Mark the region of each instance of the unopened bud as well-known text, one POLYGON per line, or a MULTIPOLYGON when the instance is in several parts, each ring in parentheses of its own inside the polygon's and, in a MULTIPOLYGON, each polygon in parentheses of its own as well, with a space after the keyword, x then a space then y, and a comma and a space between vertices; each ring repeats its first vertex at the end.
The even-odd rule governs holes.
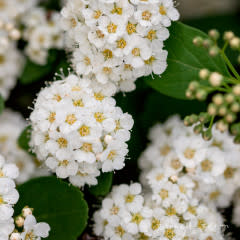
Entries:
POLYGON ((219 53, 219 48, 216 46, 214 46, 210 48, 209 51, 209 55, 213 57, 217 56, 219 53))
POLYGON ((15 222, 17 227, 21 228, 24 224, 24 220, 25 221, 23 217, 22 216, 18 216, 17 218, 16 216, 15 222))
POLYGON ((186 126, 190 126, 191 125, 190 120, 190 116, 186 116, 184 119, 184 125, 186 126))
POLYGON ((203 125, 201 124, 197 125, 193 128, 195 129, 193 130, 195 134, 200 134, 201 133, 203 129, 203 125))
POLYGON ((193 43, 194 45, 199 47, 202 46, 203 42, 203 41, 202 37, 198 37, 200 36, 196 37, 193 39, 193 43))
POLYGON ((217 113, 217 109, 218 109, 216 105, 214 103, 210 103, 208 106, 208 114, 212 116, 215 116, 217 113))
POLYGON ((231 127, 231 131, 233 135, 239 135, 240 133, 240 123, 236 123, 238 124, 233 124, 231 127))
POLYGON ((228 31, 224 33, 224 37, 223 37, 225 41, 229 41, 235 37, 234 33, 232 31, 228 31))
POLYGON ((204 112, 201 112, 199 116, 199 120, 201 123, 205 123, 209 122, 211 117, 208 113, 204 112))
POLYGON ((33 209, 28 207, 27 205, 26 208, 25 206, 22 210, 22 213, 23 217, 27 217, 28 215, 32 215, 33 209))
POLYGON ((218 114, 221 116, 225 116, 227 113, 227 107, 225 106, 221 106, 218 110, 218 114))
POLYGON ((193 94, 191 90, 188 89, 188 91, 187 89, 185 94, 187 98, 192 99, 193 98, 193 94))
POLYGON ((11 23, 6 23, 5 25, 5 29, 9 32, 13 30, 14 29, 14 25, 11 23))
POLYGON ((210 39, 205 39, 203 42, 203 46, 208 49, 214 45, 213 41, 210 39))
POLYGON ((208 79, 209 75, 210 75, 210 71, 207 69, 201 69, 199 73, 199 75, 200 79, 204 80, 208 79))
POLYGON ((234 102, 231 106, 231 111, 235 113, 239 112, 240 110, 240 104, 238 102, 234 102))
POLYGON ((10 38, 13 40, 19 40, 21 36, 21 34, 19 30, 15 29, 13 29, 9 34, 10 38))
POLYGON ((234 143, 237 144, 239 144, 240 142, 240 135, 237 135, 234 139, 234 143))
POLYGON ((192 91, 194 91, 198 89, 199 85, 200 84, 196 81, 191 81, 193 82, 190 82, 188 89, 192 91))
POLYGON ((212 134, 211 129, 209 129, 207 130, 203 132, 202 131, 202 136, 205 141, 207 141, 211 140, 212 136, 212 134))
POLYGON ((204 101, 207 97, 207 92, 205 90, 201 89, 197 90, 196 94, 196 98, 200 101, 204 101))
POLYGON ((240 38, 236 37, 234 37, 234 38, 230 40, 230 45, 232 49, 239 49, 240 47, 240 38))
POLYGON ((222 105, 224 103, 224 99, 222 95, 223 94, 217 94, 215 95, 214 95, 212 100, 213 100, 214 103, 218 106, 222 105))
POLYGON ((220 86, 223 80, 223 76, 217 72, 214 72, 210 75, 209 80, 210 84, 215 87, 216 87, 220 86))
POLYGON ((236 96, 240 96, 240 84, 237 85, 233 87, 233 92, 236 96))
POLYGON ((227 131, 228 127, 228 124, 223 121, 224 120, 219 120, 216 125, 216 127, 220 132, 224 132, 227 131))
POLYGON ((235 96, 231 93, 229 93, 225 95, 225 101, 230 104, 231 103, 233 103, 235 99, 235 96))
POLYGON ((194 123, 198 122, 198 120, 199 120, 197 115, 195 114, 193 114, 189 116, 189 122, 192 124, 196 124, 194 123))
POLYGON ((233 123, 236 119, 236 115, 233 113, 227 113, 225 117, 226 122, 229 123, 233 123))
POLYGON ((218 40, 220 36, 220 34, 218 30, 214 29, 213 29, 209 31, 208 34, 213 40, 218 40))
POLYGON ((176 183, 178 180, 178 176, 174 175, 169 178, 172 183, 176 183))

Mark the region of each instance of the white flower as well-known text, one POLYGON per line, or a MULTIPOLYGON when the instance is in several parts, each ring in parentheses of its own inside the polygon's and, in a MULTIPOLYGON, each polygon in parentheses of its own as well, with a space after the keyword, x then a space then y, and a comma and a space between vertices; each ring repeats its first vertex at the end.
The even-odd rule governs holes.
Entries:
POLYGON ((42 238, 44 238, 48 237, 50 229, 49 225, 46 223, 42 223, 44 222, 37 223, 35 217, 32 215, 28 215, 25 220, 24 223, 24 230, 21 234, 22 239, 30 238, 34 239, 39 240, 42 238))
POLYGON ((93 76, 92 80, 99 82, 102 89, 109 83, 115 86, 115 92, 120 91, 133 91, 135 88, 135 82, 137 78, 154 73, 159 75, 164 72, 167 66, 167 52, 162 50, 164 41, 169 37, 169 31, 162 25, 169 26, 172 20, 178 20, 179 14, 173 5, 173 0, 161 1, 129 1, 125 0, 119 1, 112 0, 106 1, 89 0, 89 1, 72 0, 67 2, 65 6, 62 10, 63 21, 63 27, 66 32, 67 41, 67 46, 73 54, 72 61, 74 69, 85 77, 93 76))
POLYGON ((99 174, 100 169, 105 172, 122 169, 124 166, 125 157, 128 152, 126 141, 130 139, 130 131, 133 124, 132 116, 123 113, 121 109, 115 106, 116 103, 114 99, 105 95, 101 92, 94 92, 98 90, 97 85, 92 90, 89 79, 81 79, 74 75, 69 75, 65 80, 55 82, 49 87, 41 91, 35 104, 35 108, 30 117, 33 129, 31 140, 31 144, 38 157, 41 161, 46 161, 46 165, 61 178, 65 178, 70 177, 70 180, 74 185, 81 186, 85 183, 92 185, 97 184, 96 178, 99 174), (110 140, 105 142, 107 136, 110 140))

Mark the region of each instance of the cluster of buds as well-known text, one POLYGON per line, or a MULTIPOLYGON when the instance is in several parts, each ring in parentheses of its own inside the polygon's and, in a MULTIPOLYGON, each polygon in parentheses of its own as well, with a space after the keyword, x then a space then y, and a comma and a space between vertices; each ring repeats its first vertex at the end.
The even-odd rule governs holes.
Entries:
POLYGON ((16 228, 15 229, 10 236, 9 240, 18 240, 27 239, 32 240, 36 239, 40 240, 42 238, 47 238, 49 234, 50 228, 48 224, 43 222, 37 223, 36 219, 33 215, 33 209, 27 206, 22 209, 22 210, 21 214, 15 218, 15 224, 16 228))
POLYGON ((225 76, 218 72, 212 72, 207 69, 200 69, 197 80, 191 81, 186 91, 186 97, 189 99, 196 99, 200 101, 210 100, 207 111, 198 115, 193 115, 185 117, 185 125, 190 126, 194 125, 194 132, 197 134, 201 134, 205 140, 210 140, 212 135, 211 130, 214 121, 215 122, 217 129, 222 132, 226 131, 230 128, 233 135, 235 135, 235 142, 240 144, 240 123, 238 123, 238 116, 240 112, 240 76, 226 55, 225 51, 229 45, 234 50, 240 50, 240 38, 236 37, 233 32, 225 32, 223 36, 224 44, 223 48, 218 47, 218 40, 221 36, 217 30, 210 30, 208 34, 209 38, 205 39, 199 36, 193 39, 194 44, 199 47, 204 47, 208 49, 210 56, 216 56, 217 54, 221 54, 228 67, 232 71, 232 76, 225 76))
POLYGON ((199 47, 203 47, 207 49, 209 53, 209 55, 214 57, 215 56, 219 54, 220 50, 218 46, 217 42, 220 37, 220 33, 215 29, 213 29, 208 32, 209 38, 205 38, 198 36, 193 39, 193 44, 199 47))
POLYGON ((3 48, 7 48, 11 40, 12 41, 16 41, 20 39, 21 35, 20 31, 15 27, 13 23, 9 22, 5 22, 0 19, 0 30, 1 34, 0 35, 0 46, 3 48))

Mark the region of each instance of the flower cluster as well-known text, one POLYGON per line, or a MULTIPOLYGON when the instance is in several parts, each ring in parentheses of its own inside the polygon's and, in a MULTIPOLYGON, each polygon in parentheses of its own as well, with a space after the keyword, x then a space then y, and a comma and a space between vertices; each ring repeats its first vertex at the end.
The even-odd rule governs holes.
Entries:
POLYGON ((170 37, 167 28, 171 25, 171 21, 176 21, 179 17, 179 13, 175 8, 172 0, 141 1, 142 0, 110 0, 91 0, 87 1, 75 0, 70 0, 62 10, 63 20, 63 25, 68 37, 67 45, 73 53, 73 57, 72 61, 77 73, 86 77, 91 77, 99 83, 101 83, 104 89, 106 84, 110 84, 117 91, 131 91, 135 89, 135 80, 139 77, 153 73, 160 74, 164 72, 167 66, 167 51, 163 50, 163 41, 170 37))
POLYGON ((177 180, 179 177, 184 176, 191 179, 195 184, 191 191, 193 191, 193 196, 206 203, 219 207, 228 207, 236 190, 240 185, 240 164, 238 159, 240 151, 239 146, 233 143, 233 138, 227 133, 222 133, 216 130, 215 126, 213 126, 213 137, 211 141, 204 141, 199 135, 194 135, 192 129, 185 127, 182 121, 177 117, 171 117, 166 123, 157 125, 151 130, 150 135, 151 143, 141 156, 139 161, 140 167, 143 171, 141 177, 142 184, 146 184, 147 180, 146 176, 152 172, 152 179, 159 174, 159 170, 163 173, 164 179, 172 177, 177 180))
POLYGON ((43 166, 39 167, 40 164, 32 156, 21 149, 19 147, 17 144, 17 141, 20 134, 26 126, 26 122, 21 115, 6 108, 0 117, 0 150, 1 154, 5 157, 7 163, 12 163, 16 164, 19 170, 19 175, 16 179, 16 183, 22 183, 28 180, 33 177, 40 176, 44 176, 49 174, 46 168, 42 167, 43 166))
POLYGON ((4 240, 8 240, 8 237, 10 233, 14 230, 14 222, 12 217, 14 212, 13 207, 14 204, 18 201, 19 195, 16 189, 15 188, 15 183, 13 179, 17 178, 18 174, 18 170, 16 166, 13 164, 7 164, 2 156, 0 154, 0 238, 4 240))
POLYGON ((59 24, 60 16, 59 12, 53 11, 48 11, 48 12, 44 9, 39 7, 35 7, 30 11, 22 18, 22 22, 25 26, 23 34, 23 38, 28 42, 28 44, 25 50, 28 57, 34 62, 41 65, 45 65, 47 63, 48 51, 50 49, 62 49, 64 44, 63 33, 61 28, 59 24))
POLYGON ((22 69, 24 60, 21 55, 17 48, 15 42, 12 40, 17 40, 20 36, 20 34, 18 30, 14 28, 14 25, 8 22, 2 22, 0 18, 0 93, 3 98, 6 99, 8 98, 10 90, 15 86, 17 78, 20 74, 22 69))
POLYGON ((27 239, 31 240, 35 239, 37 240, 41 240, 41 238, 47 238, 49 235, 50 227, 47 223, 43 222, 37 223, 36 219, 33 214, 33 209, 32 209, 27 206, 22 209, 22 211, 21 215, 20 215, 15 218, 15 222, 16 226, 19 230, 15 229, 10 236, 9 240, 27 240, 27 239))
POLYGON ((180 182, 173 182, 169 179, 165 179, 158 184, 160 191, 159 196, 163 201, 156 201, 151 192, 143 195, 141 191, 141 184, 135 183, 128 186, 124 184, 113 187, 112 192, 103 200, 101 209, 94 213, 94 233, 99 236, 112 240, 129 239, 144 239, 148 240, 155 239, 168 240, 191 239, 218 240, 223 239, 221 232, 222 220, 215 208, 211 208, 199 203, 196 199, 191 198, 189 183, 193 183, 183 180, 180 182))
POLYGON ((91 86, 91 81, 87 79, 81 79, 75 75, 71 74, 63 80, 55 81, 51 85, 40 92, 36 101, 34 109, 30 117, 32 128, 31 145, 39 160, 45 161, 46 165, 61 178, 68 178, 73 185, 80 186, 86 184, 93 185, 97 184, 96 178, 100 173, 100 169, 104 172, 108 172, 121 169, 125 166, 124 161, 128 151, 127 143, 124 143, 130 139, 130 130, 133 125, 133 119, 129 114, 123 113, 120 108, 115 106, 115 100, 111 97, 107 97, 108 89, 101 92, 96 85, 91 86))
POLYGON ((0 19, 4 20, 5 21, 18 22, 19 18, 23 16, 24 14, 30 10, 35 6, 36 6, 39 1, 40 0, 1 0, 0 11, 0 19))

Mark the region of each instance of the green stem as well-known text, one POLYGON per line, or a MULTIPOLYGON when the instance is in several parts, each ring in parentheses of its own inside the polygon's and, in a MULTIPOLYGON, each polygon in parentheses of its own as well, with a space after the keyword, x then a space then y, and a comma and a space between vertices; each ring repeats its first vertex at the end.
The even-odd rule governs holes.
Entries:
POLYGON ((226 41, 222 49, 222 52, 225 53, 225 49, 226 50, 228 46, 228 42, 226 41))
POLYGON ((214 122, 214 120, 215 116, 212 116, 211 119, 209 126, 209 127, 211 130, 214 122))
POLYGON ((230 61, 226 55, 223 50, 221 50, 221 54, 224 60, 228 66, 229 68, 237 79, 240 81, 240 76, 230 61))

